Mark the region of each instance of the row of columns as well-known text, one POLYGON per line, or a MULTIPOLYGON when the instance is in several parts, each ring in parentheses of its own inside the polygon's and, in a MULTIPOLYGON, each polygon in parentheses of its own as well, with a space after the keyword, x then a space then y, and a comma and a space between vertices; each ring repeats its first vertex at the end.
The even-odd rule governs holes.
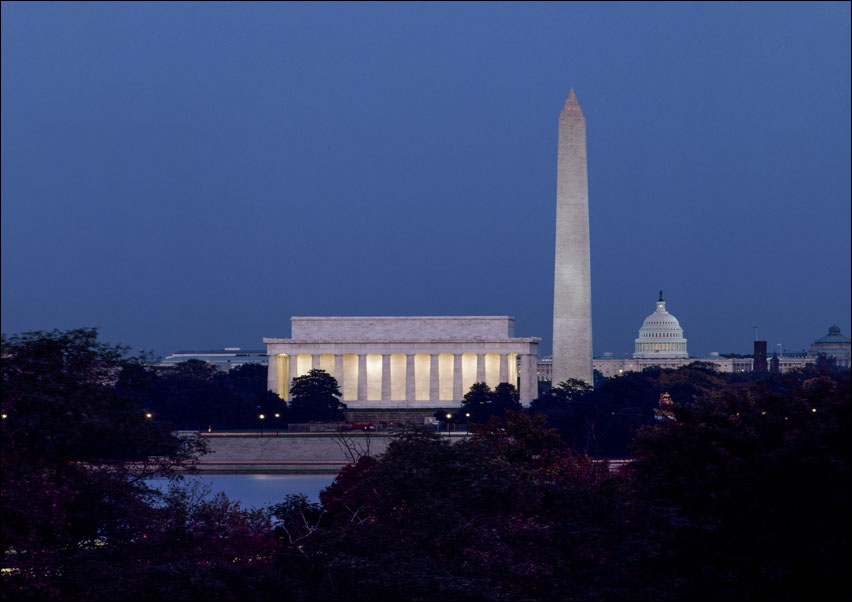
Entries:
MULTIPOLYGON (((528 403, 537 396, 536 354, 519 354, 521 359, 519 394, 522 402, 528 403)), ((415 355, 425 355, 421 353, 406 353, 405 374, 405 400, 412 401, 416 400, 415 355)), ((429 381, 429 401, 440 402, 440 370, 439 359, 441 354, 429 354, 430 358, 429 381)), ((388 401, 392 400, 391 356, 396 354, 383 353, 381 362, 381 401, 388 401)), ((358 356, 357 383, 357 402, 368 401, 367 356, 373 354, 353 354, 358 356)), ((465 393, 462 377, 462 363, 464 354, 453 353, 453 380, 452 395, 454 401, 461 401, 465 393)), ((509 357, 517 354, 504 354, 499 354, 498 382, 510 382, 509 357)), ((344 386, 344 354, 334 354, 334 368, 333 373, 342 391, 344 386)), ((269 388, 283 396, 285 391, 279 391, 277 370, 278 365, 274 355, 269 363, 269 388)), ((486 353, 476 353, 476 369, 475 382, 486 382, 486 353)), ((289 384, 300 375, 297 358, 300 354, 290 354, 289 368, 285 388, 289 391, 289 384)), ((330 354, 311 354, 311 368, 318 370, 321 366, 321 356, 330 354)))

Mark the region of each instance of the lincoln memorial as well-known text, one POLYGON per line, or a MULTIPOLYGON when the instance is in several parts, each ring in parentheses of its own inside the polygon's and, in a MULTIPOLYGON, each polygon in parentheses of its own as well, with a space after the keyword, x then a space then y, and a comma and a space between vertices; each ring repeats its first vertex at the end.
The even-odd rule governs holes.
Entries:
POLYGON ((514 338, 514 318, 506 316, 446 316, 442 317, 291 317, 291 338, 264 338, 268 356, 268 388, 289 402, 290 381, 312 369, 322 369, 335 377, 342 393, 342 400, 351 409, 426 409, 458 406, 473 382, 486 382, 492 389, 502 382, 517 385, 522 405, 527 405, 538 396, 536 370, 540 338, 514 338))

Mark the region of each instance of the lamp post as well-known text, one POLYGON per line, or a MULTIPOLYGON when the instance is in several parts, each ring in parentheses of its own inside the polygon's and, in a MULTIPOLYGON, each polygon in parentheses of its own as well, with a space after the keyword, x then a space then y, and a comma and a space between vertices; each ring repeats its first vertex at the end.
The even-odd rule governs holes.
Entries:
POLYGON ((279 425, 280 413, 275 413, 274 416, 276 420, 276 437, 280 436, 279 435, 279 425))
POLYGON ((452 417, 452 414, 448 413, 446 414, 447 422, 447 432, 449 438, 450 432, 450 421, 452 417))
POLYGON ((265 417, 264 413, 259 415, 260 425, 260 436, 263 437, 263 421, 265 417))

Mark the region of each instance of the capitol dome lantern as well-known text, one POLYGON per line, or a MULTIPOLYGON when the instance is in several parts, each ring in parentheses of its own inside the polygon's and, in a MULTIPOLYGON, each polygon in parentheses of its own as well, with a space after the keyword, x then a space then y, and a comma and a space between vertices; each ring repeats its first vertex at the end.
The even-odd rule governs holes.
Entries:
POLYGON ((637 359, 681 359, 688 358, 687 341, 683 336, 683 331, 676 317, 667 311, 661 290, 656 306, 656 310, 645 319, 639 331, 639 336, 635 341, 635 349, 633 357, 637 359))

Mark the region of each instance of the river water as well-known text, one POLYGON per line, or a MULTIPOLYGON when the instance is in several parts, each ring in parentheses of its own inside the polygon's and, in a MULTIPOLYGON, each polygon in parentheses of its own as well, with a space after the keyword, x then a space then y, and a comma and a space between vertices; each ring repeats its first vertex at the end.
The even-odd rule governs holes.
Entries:
MULTIPOLYGON (((332 483, 336 475, 330 474, 293 475, 289 474, 267 474, 209 475, 202 474, 184 476, 187 483, 198 481, 202 487, 209 488, 208 498, 222 491, 229 500, 240 503, 243 508, 259 508, 284 501, 285 496, 289 494, 305 494, 311 502, 319 503, 319 492, 332 483)), ((167 487, 167 478, 156 478, 148 481, 151 485, 163 490, 167 487)))

